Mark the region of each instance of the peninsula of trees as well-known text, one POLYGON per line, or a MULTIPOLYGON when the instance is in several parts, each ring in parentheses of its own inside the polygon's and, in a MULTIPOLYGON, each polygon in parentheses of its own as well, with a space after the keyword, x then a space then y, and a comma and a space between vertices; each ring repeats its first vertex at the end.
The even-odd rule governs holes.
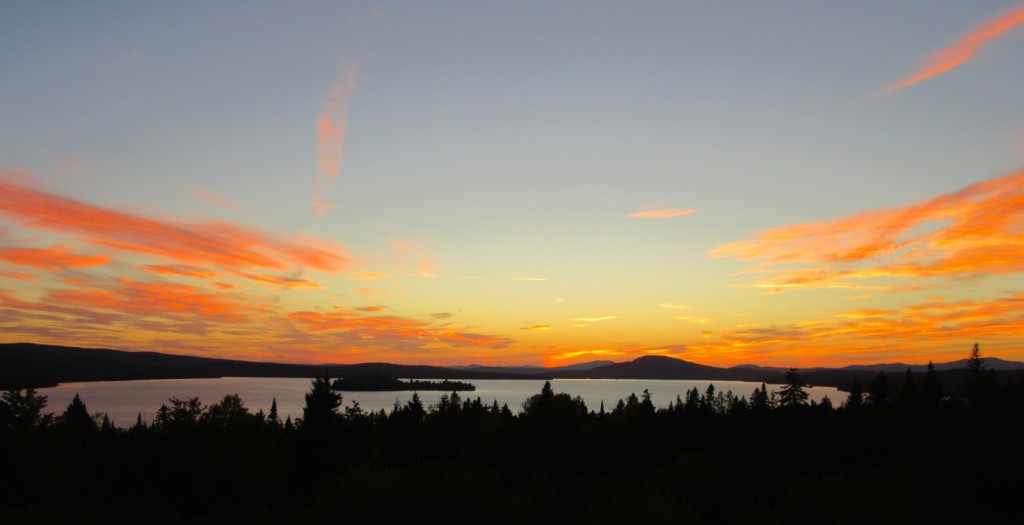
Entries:
POLYGON ((368 374, 364 375, 357 375, 336 379, 332 384, 332 389, 342 391, 405 391, 409 390, 420 391, 444 391, 448 392, 463 391, 475 391, 476 387, 472 384, 456 381, 444 380, 439 382, 433 381, 411 379, 407 381, 379 374, 368 374))

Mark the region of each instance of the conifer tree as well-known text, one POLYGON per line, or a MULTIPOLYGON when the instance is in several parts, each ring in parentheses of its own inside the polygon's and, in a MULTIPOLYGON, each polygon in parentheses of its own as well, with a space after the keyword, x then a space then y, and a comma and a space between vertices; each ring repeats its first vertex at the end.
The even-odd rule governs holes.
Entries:
POLYGON ((797 368, 790 368, 786 375, 786 379, 787 383, 781 388, 779 396, 779 401, 782 406, 801 406, 807 404, 808 394, 805 389, 808 385, 802 381, 797 368))

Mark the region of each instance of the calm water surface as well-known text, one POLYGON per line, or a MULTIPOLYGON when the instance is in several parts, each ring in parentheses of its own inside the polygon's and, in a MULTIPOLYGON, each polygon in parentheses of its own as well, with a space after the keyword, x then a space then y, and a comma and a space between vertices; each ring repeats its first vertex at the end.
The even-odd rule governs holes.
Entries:
MULTIPOLYGON (((303 378, 250 378, 228 377, 212 379, 183 379, 68 383, 51 388, 40 389, 39 393, 48 396, 47 410, 60 414, 77 392, 92 414, 106 413, 117 426, 123 427, 132 425, 140 413, 147 423, 151 422, 160 406, 171 397, 183 398, 198 397, 206 405, 218 402, 227 394, 238 394, 250 411, 269 411, 272 400, 276 398, 280 417, 301 417, 305 393, 309 391, 312 380, 303 378)), ((732 391, 735 395, 748 397, 761 384, 734 381, 626 380, 587 380, 553 380, 552 384, 554 391, 582 397, 589 409, 598 410, 603 400, 607 410, 611 410, 617 402, 633 393, 640 395, 645 388, 650 391, 655 407, 665 407, 694 386, 702 392, 713 382, 717 391, 732 391)), ((497 399, 499 405, 506 404, 517 413, 527 398, 540 392, 544 380, 470 380, 478 388, 472 392, 459 392, 463 399, 479 398, 488 405, 497 399)), ((355 401, 365 410, 390 412, 395 402, 404 403, 411 399, 412 391, 395 392, 343 392, 343 406, 348 407, 355 401)), ((810 397, 817 400, 827 396, 835 402, 845 398, 845 394, 832 387, 814 387, 809 389, 810 397)), ((437 403, 443 392, 421 392, 420 397, 425 405, 437 403)), ((769 390, 778 390, 780 385, 769 385, 769 390)))

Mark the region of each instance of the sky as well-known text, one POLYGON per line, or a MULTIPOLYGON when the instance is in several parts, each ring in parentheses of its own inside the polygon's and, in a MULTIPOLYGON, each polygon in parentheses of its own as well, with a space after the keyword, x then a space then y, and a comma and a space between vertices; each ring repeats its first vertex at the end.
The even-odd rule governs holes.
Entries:
POLYGON ((49 3, 0 2, 0 342, 32 342, 286 362, 547 365, 665 355, 711 365, 834 366, 888 362, 922 363, 964 358, 976 341, 985 356, 1024 361, 1024 9, 1021 2, 847 2, 133 2, 49 3))

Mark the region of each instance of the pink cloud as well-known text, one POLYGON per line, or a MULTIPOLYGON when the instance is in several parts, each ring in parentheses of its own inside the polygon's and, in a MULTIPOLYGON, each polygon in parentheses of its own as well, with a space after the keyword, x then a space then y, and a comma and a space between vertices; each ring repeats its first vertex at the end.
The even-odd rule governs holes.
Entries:
POLYGON ((1024 24, 1024 8, 1014 8, 999 15, 959 38, 949 46, 933 54, 921 68, 910 76, 886 89, 889 93, 899 90, 932 77, 949 71, 971 60, 980 49, 991 41, 1001 37, 1010 31, 1024 24))
POLYGON ((656 218, 658 219, 671 218, 695 214, 698 210, 692 209, 665 209, 640 211, 628 214, 626 217, 635 218, 656 218))
POLYGON ((343 150, 347 127, 347 115, 351 98, 355 91, 357 83, 357 74, 362 65, 359 61, 348 61, 341 69, 332 86, 328 98, 317 117, 316 126, 318 137, 318 157, 317 168, 321 175, 316 184, 317 189, 313 197, 313 206, 317 217, 321 217, 335 206, 327 195, 332 188, 335 180, 339 174, 343 160, 343 150))

